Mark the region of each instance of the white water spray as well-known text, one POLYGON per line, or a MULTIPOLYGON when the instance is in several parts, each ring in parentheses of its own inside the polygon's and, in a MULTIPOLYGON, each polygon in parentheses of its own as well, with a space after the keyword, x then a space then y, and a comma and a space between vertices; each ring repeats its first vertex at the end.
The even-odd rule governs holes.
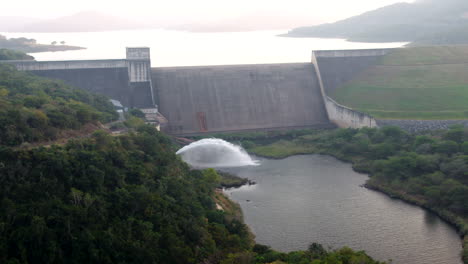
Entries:
POLYGON ((211 138, 209 139, 203 139, 192 143, 180 149, 176 154, 180 155, 185 162, 195 167, 202 168, 238 167, 256 165, 260 163, 252 159, 242 147, 228 142, 221 139, 211 138))

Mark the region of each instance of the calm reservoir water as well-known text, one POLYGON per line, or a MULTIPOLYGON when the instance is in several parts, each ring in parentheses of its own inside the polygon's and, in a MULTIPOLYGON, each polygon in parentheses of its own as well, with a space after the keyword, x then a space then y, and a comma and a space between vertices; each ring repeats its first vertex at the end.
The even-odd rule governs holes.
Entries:
POLYGON ((212 33, 195 33, 179 31, 159 30, 135 30, 133 31, 83 32, 69 33, 0 33, 10 38, 24 37, 36 39, 40 43, 47 43, 64 41, 69 44, 88 48, 84 50, 57 52, 47 52, 31 54, 38 60, 76 60, 99 59, 118 59, 125 58, 125 47, 134 47, 143 46, 151 48, 152 65, 155 67, 170 66, 245 64, 304 62, 310 62, 311 50, 338 49, 355 49, 400 47, 406 43, 355 43, 340 39, 294 38, 278 37, 277 35, 288 31, 263 31, 212 33))
POLYGON ((316 155, 302 155, 280 160, 262 159, 259 166, 227 169, 227 170, 256 181, 257 185, 228 190, 225 192, 241 205, 247 223, 255 234, 257 243, 267 244, 278 250, 285 251, 305 249, 312 241, 336 248, 347 245, 356 250, 364 250, 373 257, 382 261, 391 259, 398 264, 460 264, 461 241, 455 230, 436 216, 422 209, 388 197, 380 193, 360 187, 366 180, 367 176, 353 171, 350 164, 341 162, 332 157, 316 155))

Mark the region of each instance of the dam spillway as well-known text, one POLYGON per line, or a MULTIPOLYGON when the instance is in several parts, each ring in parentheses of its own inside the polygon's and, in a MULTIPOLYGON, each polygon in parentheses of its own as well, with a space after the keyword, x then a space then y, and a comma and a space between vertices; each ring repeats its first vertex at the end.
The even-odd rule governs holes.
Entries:
POLYGON ((152 79, 156 100, 159 106, 159 111, 170 121, 168 131, 173 134, 188 134, 204 132, 218 132, 260 129, 309 127, 330 127, 315 70, 311 63, 289 63, 281 64, 214 66, 153 68, 152 79))

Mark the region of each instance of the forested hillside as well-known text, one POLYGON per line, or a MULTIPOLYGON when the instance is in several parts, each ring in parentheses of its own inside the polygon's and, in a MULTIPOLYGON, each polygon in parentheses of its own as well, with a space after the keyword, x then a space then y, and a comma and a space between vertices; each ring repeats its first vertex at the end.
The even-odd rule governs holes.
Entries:
POLYGON ((0 64, 0 128, 0 145, 15 146, 39 141, 54 140, 65 130, 76 130, 89 123, 108 122, 117 118, 117 114, 106 97, 73 88, 59 81, 50 80, 19 71, 10 65, 0 64))
POLYGON ((362 252, 357 252, 347 248, 326 251, 321 245, 312 243, 307 250, 285 253, 275 251, 266 246, 256 245, 236 206, 215 189, 220 183, 219 175, 212 169, 202 171, 192 169, 175 154, 176 147, 171 139, 150 126, 142 125, 126 134, 114 136, 104 131, 96 131, 90 137, 71 139, 66 144, 21 148, 16 147, 24 143, 52 139, 65 130, 72 130, 89 123, 110 121, 116 116, 107 98, 71 88, 59 82, 44 79, 18 71, 7 65, 0 66, 0 263, 163 263, 171 264, 184 263, 225 264, 275 263, 380 264, 362 252), (221 204, 223 209, 219 210, 215 203, 221 204))

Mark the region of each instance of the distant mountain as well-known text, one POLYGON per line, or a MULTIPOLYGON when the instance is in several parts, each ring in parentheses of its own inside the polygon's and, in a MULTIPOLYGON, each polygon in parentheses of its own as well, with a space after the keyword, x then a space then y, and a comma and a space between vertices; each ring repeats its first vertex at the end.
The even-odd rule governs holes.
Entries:
POLYGON ((284 35, 290 37, 311 37, 334 38, 345 38, 352 41, 375 42, 423 42, 426 44, 453 44, 463 44, 468 43, 468 34, 459 35, 460 33, 468 31, 468 0, 424 0, 413 3, 398 3, 330 24, 324 24, 316 26, 296 28, 284 35))
POLYGON ((213 20, 195 21, 184 21, 184 23, 174 23, 171 25, 164 26, 165 29, 176 30, 180 30, 194 32, 240 32, 260 30, 282 30, 304 24, 309 23, 318 24, 318 20, 312 17, 305 17, 299 16, 293 17, 285 15, 280 17, 278 15, 262 14, 251 14, 243 16, 213 20))
POLYGON ((47 20, 37 21, 33 23, 25 24, 22 26, 16 26, 14 31, 25 32, 83 32, 115 30, 120 30, 139 29, 146 26, 142 23, 128 20, 92 11, 87 11, 85 12, 81 12, 68 16, 47 20))
POLYGON ((40 21, 42 19, 26 17, 5 16, 0 16, 0 32, 11 32, 18 31, 18 30, 26 25, 36 23, 40 21))

